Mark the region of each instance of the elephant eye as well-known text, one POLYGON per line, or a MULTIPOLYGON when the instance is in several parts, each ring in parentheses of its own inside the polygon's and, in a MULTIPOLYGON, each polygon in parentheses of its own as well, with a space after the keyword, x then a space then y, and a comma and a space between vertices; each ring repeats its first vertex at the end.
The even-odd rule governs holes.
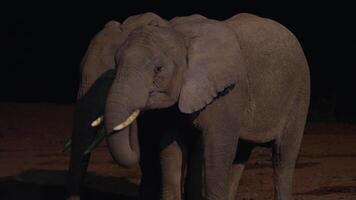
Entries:
POLYGON ((157 74, 163 70, 163 66, 156 66, 154 70, 155 74, 157 74))

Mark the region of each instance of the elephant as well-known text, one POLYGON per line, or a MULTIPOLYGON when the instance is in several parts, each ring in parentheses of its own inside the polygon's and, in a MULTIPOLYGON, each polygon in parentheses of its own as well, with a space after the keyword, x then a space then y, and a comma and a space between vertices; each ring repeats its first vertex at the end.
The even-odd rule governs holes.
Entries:
MULTIPOLYGON (((185 165, 185 161, 182 157, 182 145, 179 145, 179 138, 198 134, 199 141, 194 146, 201 146, 201 159, 196 160, 201 166, 201 177, 197 176, 193 181, 201 178, 201 193, 207 200, 234 199, 243 169, 254 147, 260 145, 270 147, 273 153, 274 183, 275 199, 287 200, 292 198, 293 174, 301 143, 309 105, 310 91, 310 82, 308 64, 300 44, 295 36, 285 27, 273 20, 246 13, 238 14, 224 21, 213 20, 200 15, 177 17, 167 21, 152 13, 146 13, 141 15, 130 17, 121 25, 117 22, 113 28, 120 30, 115 46, 119 47, 107 57, 111 62, 105 67, 114 66, 116 73, 106 98, 104 116, 104 126, 108 133, 107 142, 113 158, 117 163, 128 167, 133 166, 140 162, 142 135, 147 138, 150 134, 171 135, 168 144, 160 149, 160 164, 162 176, 162 199, 182 199, 182 179, 192 177, 194 173, 185 173, 182 169, 185 165), (144 18, 146 23, 133 23, 144 18)), ((84 72, 91 81, 82 83, 87 87, 105 70, 101 69, 84 72)))
MULTIPOLYGON (((104 130, 102 125, 98 128, 92 128, 96 123, 100 123, 102 118, 91 123, 96 117, 104 112, 107 95, 115 74, 116 73, 115 54, 120 48, 131 31, 138 27, 146 25, 150 23, 161 23, 160 26, 169 24, 153 13, 145 13, 147 14, 129 17, 122 25, 116 21, 109 21, 99 33, 92 39, 81 63, 81 79, 75 109, 75 115, 73 131, 71 139, 66 143, 64 151, 71 147, 70 159, 66 187, 67 185, 67 199, 80 199, 81 193, 81 188, 86 174, 88 165, 90 158, 90 152, 95 146, 92 142, 96 144, 105 136, 105 129, 104 134, 96 132, 104 130)), ((144 156, 141 156, 142 166, 145 176, 142 177, 141 185, 145 185, 140 192, 141 196, 145 196, 149 198, 159 198, 161 181, 157 181, 157 176, 161 175, 159 169, 159 161, 160 152, 152 151, 152 147, 156 147, 157 151, 165 147, 164 143, 146 142, 141 148, 144 152, 144 156), (150 162, 156 158, 157 162, 150 162)), ((151 141, 159 140, 163 140, 169 143, 173 140, 177 140, 174 145, 186 146, 194 141, 196 136, 186 135, 175 135, 175 132, 163 138, 159 134, 155 137, 145 138, 151 141)), ((151 130, 149 120, 142 120, 147 123, 142 123, 145 128, 151 130)), ((148 118, 150 118, 154 115, 155 119, 160 116, 152 112, 148 118)), ((171 147, 161 153, 169 155, 171 147)), ((192 185, 188 185, 187 191, 193 189, 192 185)), ((188 175, 190 170, 185 170, 188 175)), ((166 112, 170 112, 168 108, 166 112)), ((197 151, 195 148, 191 150, 197 151)), ((190 133, 195 131, 193 129, 190 133)))

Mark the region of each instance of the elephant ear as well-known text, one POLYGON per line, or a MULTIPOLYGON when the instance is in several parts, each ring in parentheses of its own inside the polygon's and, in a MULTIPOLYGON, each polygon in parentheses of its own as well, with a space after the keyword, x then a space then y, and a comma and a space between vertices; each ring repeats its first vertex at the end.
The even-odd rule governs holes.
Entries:
POLYGON ((139 27, 151 24, 155 24, 159 26, 167 26, 168 22, 153 13, 144 13, 144 14, 132 16, 128 18, 121 24, 115 21, 109 21, 99 33, 95 36, 91 42, 83 59, 81 65, 81 80, 80 87, 78 93, 78 99, 85 95, 92 86, 95 81, 106 71, 115 68, 115 55, 120 49, 123 44, 126 40, 128 35, 134 30, 139 27))
POLYGON ((203 109, 206 105, 211 103, 216 96, 226 88, 233 85, 237 82, 238 72, 241 67, 244 67, 239 45, 236 37, 233 31, 231 30, 222 23, 214 20, 188 20, 187 23, 180 23, 173 27, 180 32, 184 34, 188 51, 187 60, 188 68, 185 73, 179 99, 179 107, 182 113, 191 113, 203 109))

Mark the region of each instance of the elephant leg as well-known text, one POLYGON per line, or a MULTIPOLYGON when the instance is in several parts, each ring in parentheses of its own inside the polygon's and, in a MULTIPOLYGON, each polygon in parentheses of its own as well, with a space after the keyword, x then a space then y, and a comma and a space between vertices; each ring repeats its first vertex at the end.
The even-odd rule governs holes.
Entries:
POLYGON ((289 134, 281 138, 281 140, 276 142, 273 148, 273 158, 274 178, 274 182, 275 200, 288 200, 292 199, 291 197, 293 181, 293 177, 295 165, 299 150, 301 138, 302 134, 296 135, 298 129, 296 128, 294 131, 290 130, 284 134, 289 134))
POLYGON ((228 193, 227 191, 228 196, 227 200, 234 200, 236 195, 240 179, 245 166, 245 164, 243 163, 239 164, 233 164, 229 174, 228 187, 228 193))
POLYGON ((236 156, 234 162, 230 171, 228 183, 228 200, 234 200, 236 195, 240 179, 246 163, 248 160, 250 156, 254 146, 252 144, 241 139, 239 139, 236 156))
POLYGON ((302 138, 306 119, 306 107, 300 107, 296 106, 289 118, 287 122, 283 132, 280 138, 278 138, 273 146, 273 156, 274 178, 274 182, 275 200, 288 200, 292 199, 293 176, 296 162, 300 148, 302 138))
POLYGON ((203 138, 204 160, 204 187, 205 196, 207 200, 218 200, 227 199, 228 185, 228 181, 232 164, 234 160, 237 144, 238 138, 238 134, 234 131, 225 126, 221 127, 215 127, 211 126, 207 131, 203 131, 203 138), (233 131, 231 134, 230 131, 233 131))
POLYGON ((182 151, 180 147, 176 141, 175 141, 162 150, 161 155, 162 180, 162 199, 165 200, 181 200, 182 194, 182 158, 182 151))

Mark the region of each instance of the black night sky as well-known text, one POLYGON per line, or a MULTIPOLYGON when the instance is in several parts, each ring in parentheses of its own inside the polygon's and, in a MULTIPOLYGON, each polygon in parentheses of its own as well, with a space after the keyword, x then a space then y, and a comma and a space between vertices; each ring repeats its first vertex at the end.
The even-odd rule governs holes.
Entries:
POLYGON ((39 102, 74 103, 78 87, 79 73, 79 64, 91 39, 103 26, 108 20, 115 19, 121 22, 129 16, 150 11, 155 13, 166 19, 197 13, 204 15, 209 18, 221 20, 226 19, 238 13, 248 12, 276 20, 291 30, 301 42, 310 66, 312 86, 312 108, 316 110, 327 110, 331 107, 335 107, 334 114, 339 121, 356 119, 356 98, 355 92, 356 80, 354 71, 355 65, 355 35, 353 31, 356 24, 351 12, 352 6, 331 2, 327 3, 320 1, 314 3, 297 1, 286 3, 268 3, 264 1, 236 1, 235 4, 228 5, 220 3, 210 4, 205 3, 190 5, 184 2, 179 3, 151 4, 139 2, 122 5, 118 4, 84 4, 76 6, 70 4, 64 5, 57 5, 53 3, 41 4, 19 4, 6 7, 7 13, 2 19, 1 27, 3 56, 0 69, 0 102, 39 102))

